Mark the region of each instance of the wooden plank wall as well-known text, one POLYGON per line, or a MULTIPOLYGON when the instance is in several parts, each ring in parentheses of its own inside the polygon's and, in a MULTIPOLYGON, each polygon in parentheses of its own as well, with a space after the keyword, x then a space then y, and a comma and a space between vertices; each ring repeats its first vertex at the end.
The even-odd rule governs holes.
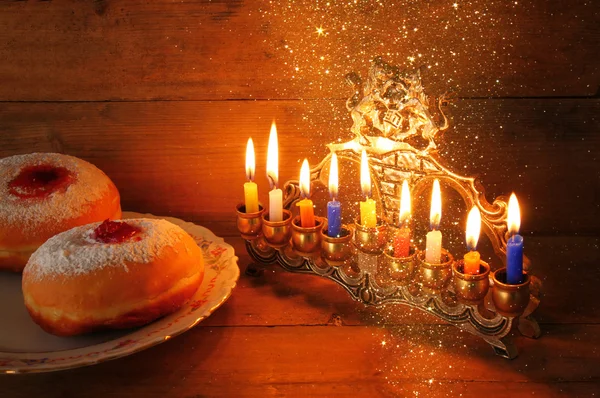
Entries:
MULTIPOLYGON (((234 206, 242 197, 244 149, 247 136, 253 136, 257 145, 258 175, 262 201, 266 200, 267 183, 264 173, 268 129, 272 119, 277 120, 280 133, 281 181, 297 177, 300 159, 307 156, 313 165, 326 154, 325 143, 349 137, 350 118, 344 113, 344 100, 350 89, 343 84, 343 74, 354 69, 364 74, 368 58, 379 53, 376 46, 341 65, 337 60, 345 50, 333 48, 321 69, 310 68, 300 75, 294 74, 284 43, 298 44, 314 11, 307 9, 307 18, 286 18, 284 2, 203 1, 193 2, 107 0, 103 1, 0 2, 0 157, 34 151, 58 151, 81 157, 99 165, 120 187, 125 209, 181 217, 202 223, 221 235, 236 236, 234 206), (322 68, 331 68, 332 74, 322 75, 322 68)), ((456 10, 440 0, 426 3, 427 28, 394 48, 399 53, 435 46, 453 48, 459 55, 438 60, 441 64, 423 76, 431 95, 454 89, 457 97, 449 109, 454 127, 444 134, 440 152, 441 162, 460 173, 480 176, 490 198, 516 190, 524 207, 524 231, 538 234, 598 234, 600 181, 599 58, 600 20, 597 9, 584 1, 543 2, 519 5, 472 3, 466 5, 498 16, 498 22, 481 36, 466 23, 462 36, 486 45, 491 58, 483 54, 477 64, 468 54, 470 48, 455 38, 442 35, 444 21, 455 17, 456 10)), ((403 9, 381 15, 381 41, 392 40, 382 33, 396 28, 403 9)), ((390 61, 406 65, 406 57, 390 56, 390 61)), ((365 8, 365 19, 376 14, 365 8)))
POLYGON ((242 271, 250 260, 236 231, 234 207, 242 199, 245 143, 249 135, 256 141, 260 200, 267 201, 267 183, 264 172, 269 125, 275 118, 280 131, 280 180, 296 179, 303 156, 315 165, 326 153, 325 143, 350 138, 351 121, 343 105, 351 89, 343 83, 344 73, 355 70, 364 75, 370 58, 383 53, 389 61, 405 66, 430 65, 422 73, 430 96, 453 90, 457 99, 449 107, 453 127, 441 136, 439 161, 461 174, 480 176, 490 199, 516 191, 523 207, 523 230, 527 235, 527 249, 547 293, 537 313, 545 334, 539 341, 517 338, 521 356, 513 362, 495 358, 485 343, 406 307, 382 310, 367 308, 350 300, 341 289, 319 278, 268 271, 255 279, 243 274, 230 301, 197 328, 165 344, 121 360, 67 372, 1 380, 0 396, 113 396, 342 396, 418 396, 487 395, 589 396, 598 392, 598 304, 594 298, 600 275, 590 271, 598 262, 600 175, 600 11, 589 0, 555 1, 442 1, 388 2, 362 1, 204 0, 175 2, 171 0, 54 0, 0 2, 0 157, 35 151, 57 151, 85 158, 101 167, 119 186, 125 209, 179 217, 203 224, 235 245, 242 271), (345 4, 365 21, 335 34, 346 42, 333 42, 333 29, 345 4), (299 50, 320 39, 324 58, 304 69, 294 70, 307 53, 299 50), (330 35, 317 36, 314 29, 322 24, 330 35), (437 355, 423 367, 425 351, 437 355), (413 21, 422 18, 418 28, 404 21, 413 21), (547 237, 541 235, 592 235, 547 237))

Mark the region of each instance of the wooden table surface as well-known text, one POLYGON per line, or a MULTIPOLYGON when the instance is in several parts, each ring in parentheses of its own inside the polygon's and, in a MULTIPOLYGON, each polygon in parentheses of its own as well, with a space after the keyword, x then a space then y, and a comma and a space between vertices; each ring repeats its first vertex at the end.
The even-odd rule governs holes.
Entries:
MULTIPOLYGON (((80 157, 98 165, 120 188, 123 209, 182 218, 206 226, 236 247, 242 276, 230 300, 197 327, 165 343, 131 356, 89 367, 56 373, 0 376, 0 397, 93 398, 296 396, 521 397, 588 397, 600 394, 599 235, 600 157, 600 10, 588 0, 491 2, 485 0, 412 2, 341 2, 287 1, 58 0, 0 2, 0 157, 36 151, 56 151, 80 157), (352 122, 344 107, 352 89, 344 84, 344 74, 353 70, 365 75, 371 58, 381 54, 402 67, 427 66, 422 71, 428 95, 435 96, 452 89, 456 97, 448 108, 452 127, 439 136, 438 160, 454 172, 480 177, 489 201, 515 190, 520 198, 527 255, 533 260, 533 273, 543 280, 544 296, 536 314, 544 335, 538 340, 515 337, 521 355, 513 361, 498 358, 483 341, 406 307, 364 308, 333 283, 316 277, 290 274, 272 265, 253 278, 243 273, 250 260, 236 231, 234 209, 243 196, 245 143, 251 135, 257 147, 257 179, 262 203, 267 201, 266 148, 270 123, 275 118, 280 131, 280 181, 298 178, 300 160, 306 156, 313 166, 327 154, 326 143, 349 140, 352 122), (328 34, 319 37, 314 30, 322 25, 328 34)), ((444 208, 448 228, 455 216, 444 208)))
MULTIPOLYGON (((398 305, 375 309, 354 302, 337 284, 317 277, 287 273, 276 266, 267 266, 260 276, 242 275, 232 297, 209 318, 193 329, 167 342, 131 356, 89 367, 47 374, 0 376, 1 397, 143 397, 348 396, 423 396, 427 397, 470 396, 504 397, 508 396, 577 397, 594 396, 600 389, 600 332, 598 300, 594 300, 600 281, 599 273, 588 271, 598 265, 600 238, 528 238, 528 250, 544 283, 544 297, 536 315, 544 334, 537 341, 518 336, 515 340, 520 351, 519 358, 509 360, 496 356, 485 342, 427 315, 398 305)), ((227 239, 236 249, 242 271, 250 261, 241 238, 227 239)))

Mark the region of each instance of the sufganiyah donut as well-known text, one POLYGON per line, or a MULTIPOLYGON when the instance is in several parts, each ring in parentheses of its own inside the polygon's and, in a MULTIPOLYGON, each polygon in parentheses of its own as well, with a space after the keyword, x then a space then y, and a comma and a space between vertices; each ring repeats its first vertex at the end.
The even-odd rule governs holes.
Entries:
POLYGON ((110 179, 99 169, 86 161, 71 156, 54 153, 34 153, 0 159, 0 270, 5 269, 20 272, 33 252, 50 237, 74 227, 108 219, 117 219, 121 217, 120 197, 117 189, 110 179))
POLYGON ((50 238, 31 257, 23 272, 22 287, 26 307, 35 322, 48 332, 59 336, 70 336, 103 329, 116 329, 140 326, 178 309, 194 295, 204 277, 204 266, 202 252, 192 237, 179 227, 165 220, 145 219, 129 219, 125 221, 108 221, 77 227, 50 238))

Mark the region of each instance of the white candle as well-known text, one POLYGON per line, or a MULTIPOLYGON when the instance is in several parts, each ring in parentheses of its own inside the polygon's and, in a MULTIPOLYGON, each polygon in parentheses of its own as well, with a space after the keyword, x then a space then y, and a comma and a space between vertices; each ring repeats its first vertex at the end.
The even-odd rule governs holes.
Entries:
POLYGON ((426 250, 425 261, 432 264, 439 264, 441 261, 442 235, 441 231, 438 230, 441 218, 441 194, 439 181, 435 178, 433 185, 430 213, 430 223, 432 231, 426 234, 426 250))
POLYGON ((442 236, 441 231, 435 230, 427 233, 426 238, 426 262, 433 264, 439 264, 441 258, 442 236))
POLYGON ((273 121, 270 132, 267 157, 267 177, 270 183, 272 189, 269 193, 269 221, 274 222, 282 221, 283 217, 283 197, 281 189, 277 189, 278 179, 278 147, 277 132, 275 122, 273 121))
POLYGON ((275 188, 269 192, 269 201, 270 205, 269 210, 269 220, 273 222, 282 221, 283 216, 282 209, 282 197, 283 197, 281 189, 275 188))

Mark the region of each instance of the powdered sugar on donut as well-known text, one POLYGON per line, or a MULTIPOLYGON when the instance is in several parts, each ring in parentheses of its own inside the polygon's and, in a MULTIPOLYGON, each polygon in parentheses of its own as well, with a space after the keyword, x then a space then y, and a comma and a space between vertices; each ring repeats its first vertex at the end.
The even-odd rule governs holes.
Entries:
POLYGON ((0 159, 0 224, 21 228, 26 232, 33 231, 40 225, 53 220, 72 219, 86 213, 86 205, 100 199, 109 188, 110 181, 104 173, 93 165, 80 159, 66 155, 54 153, 32 153, 34 154, 19 155, 0 159), (24 167, 44 165, 67 168, 73 175, 75 180, 63 191, 57 191, 44 198, 23 199, 10 193, 9 185, 19 174, 24 167))
POLYGON ((133 239, 120 243, 102 243, 93 238, 94 231, 101 223, 93 223, 88 225, 77 227, 52 237, 41 246, 31 256, 25 271, 33 278, 38 279, 60 275, 79 275, 89 273, 107 267, 120 267, 128 271, 127 263, 134 263, 147 264, 157 258, 165 247, 172 247, 182 239, 187 233, 178 226, 165 220, 157 219, 129 219, 125 222, 141 229, 137 239, 133 239))

